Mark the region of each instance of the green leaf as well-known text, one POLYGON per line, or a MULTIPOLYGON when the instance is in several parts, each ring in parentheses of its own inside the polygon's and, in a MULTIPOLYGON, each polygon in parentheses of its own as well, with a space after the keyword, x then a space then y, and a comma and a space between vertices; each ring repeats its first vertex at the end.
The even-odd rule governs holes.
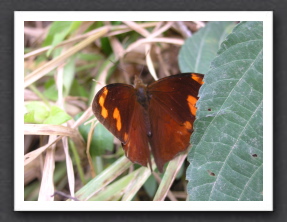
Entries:
POLYGON ((43 102, 33 101, 31 102, 30 102, 25 105, 27 112, 24 116, 24 122, 26 123, 47 124, 59 125, 66 122, 72 118, 64 111, 58 107, 57 106, 53 106, 50 108, 46 106, 43 102))
MULTIPOLYGON (((99 66, 98 73, 98 74, 95 78, 97 81, 100 76, 101 76, 102 72, 108 69, 108 74, 106 79, 107 81, 114 72, 118 65, 111 63, 111 61, 115 61, 115 56, 116 55, 112 54, 99 66)), ((89 103, 91 103, 93 100, 95 95, 92 93, 90 93, 89 99, 89 103)), ((96 85, 96 82, 94 82, 91 91, 92 92, 93 92, 96 85)))
POLYGON ((114 137, 102 124, 98 123, 94 130, 93 139, 91 145, 90 152, 91 156, 97 156, 101 155, 105 153, 105 151, 113 151, 113 147, 114 147, 113 143, 114 137))
POLYGON ((58 98, 58 92, 54 81, 53 80, 54 84, 49 86, 43 91, 43 95, 48 99, 54 101, 56 101, 58 98))
POLYGON ((77 79, 74 79, 74 80, 71 87, 70 91, 70 95, 73 96, 79 96, 88 98, 89 96, 89 92, 88 94, 87 89, 80 84, 77 79))
POLYGON ((70 116, 64 111, 58 107, 56 106, 52 106, 49 115, 43 122, 43 124, 46 124, 59 125, 66 122, 71 119, 71 116, 70 116))
POLYGON ((218 200, 263 201, 263 106, 263 22, 242 22, 234 28, 232 32, 221 45, 218 55, 212 63, 211 68, 205 76, 203 85, 199 94, 200 99, 197 104, 197 119, 194 124, 194 132, 191 139, 192 149, 188 156, 190 165, 187 171, 188 187, 189 199, 201 201, 206 200, 218 200))
POLYGON ((150 198, 153 198, 156 192, 158 186, 157 181, 156 181, 154 176, 152 175, 150 176, 149 177, 144 184, 144 186, 143 186, 145 190, 150 198))
POLYGON ((27 123, 42 123, 49 115, 49 109, 44 103, 35 101, 31 101, 33 102, 30 102, 25 105, 27 112, 24 116, 24 122, 27 123))
MULTIPOLYGON (((106 151, 113 151, 114 145, 113 146, 114 137, 102 124, 98 123, 94 130, 94 132, 92 138, 90 149, 90 153, 92 157, 102 155, 106 153, 106 151)), ((79 126, 79 130, 84 139, 87 141, 88 135, 90 131, 90 125, 86 125, 82 124, 79 126)), ((77 119, 82 115, 80 114, 75 117, 75 119, 77 119)))
POLYGON ((92 61, 93 62, 98 61, 104 59, 104 58, 101 54, 89 53, 78 53, 78 55, 77 55, 80 60, 82 60, 90 62, 92 61))
POLYGON ((57 22, 53 22, 50 28, 47 36, 45 40, 43 45, 45 46, 49 45, 53 46, 48 50, 47 55, 48 57, 54 48, 57 45, 65 39, 67 35, 68 35, 74 31, 80 26, 82 22, 78 21, 55 21, 57 22))
POLYGON ((110 44, 110 41, 108 37, 103 37, 100 39, 101 43, 101 47, 103 51, 106 55, 110 55, 111 54, 113 50, 110 44))
POLYGON ((84 33, 86 33, 98 28, 102 27, 103 25, 103 23, 99 21, 95 22, 93 22, 85 31, 84 33))
POLYGON ((74 56, 70 58, 68 63, 64 66, 63 80, 63 84, 64 96, 65 96, 69 95, 70 91, 73 81, 75 78, 75 73, 76 75, 75 68, 75 56, 74 56))
POLYGON ((43 46, 47 46, 52 44, 54 37, 56 34, 62 32, 62 31, 67 29, 67 27, 69 27, 71 23, 71 21, 56 21, 52 23, 49 29, 49 31, 46 37, 44 43, 43 41, 43 46))
POLYGON ((175 179, 177 180, 181 178, 183 175, 185 171, 185 164, 182 164, 181 168, 180 169, 177 174, 175 179))
POLYGON ((209 22, 205 27, 201 29, 192 36, 186 40, 180 51, 179 56, 179 63, 180 69, 182 73, 188 72, 192 72, 205 74, 209 69, 211 62, 215 57, 221 43, 232 30, 236 24, 233 22, 209 22))
POLYGON ((24 118, 24 123, 36 123, 35 116, 34 118, 35 112, 33 109, 32 111, 25 113, 24 118))

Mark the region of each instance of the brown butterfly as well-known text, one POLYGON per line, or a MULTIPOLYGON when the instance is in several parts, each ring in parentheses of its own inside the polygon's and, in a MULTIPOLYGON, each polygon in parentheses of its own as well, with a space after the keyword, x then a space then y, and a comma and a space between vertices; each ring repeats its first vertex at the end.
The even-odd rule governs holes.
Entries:
POLYGON ((137 163, 143 166, 151 165, 151 153, 160 172, 162 172, 165 163, 171 160, 177 155, 188 148, 191 134, 193 130, 193 123, 195 119, 196 109, 195 105, 198 99, 198 92, 200 87, 203 83, 203 75, 194 73, 184 73, 166 77, 154 82, 148 86, 144 85, 140 78, 135 75, 135 86, 119 83, 107 85, 98 92, 93 100, 92 107, 95 116, 112 134, 120 140, 126 155, 133 163, 137 163))

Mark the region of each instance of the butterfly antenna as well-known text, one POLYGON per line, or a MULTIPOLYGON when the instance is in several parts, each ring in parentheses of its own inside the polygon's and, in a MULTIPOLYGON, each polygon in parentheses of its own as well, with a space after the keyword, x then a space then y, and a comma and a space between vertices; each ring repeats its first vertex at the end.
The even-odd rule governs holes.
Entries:
POLYGON ((138 76, 140 77, 140 75, 141 77, 143 72, 144 66, 143 64, 140 72, 138 76))
POLYGON ((118 68, 125 73, 129 75, 132 75, 129 73, 124 69, 118 65, 110 59, 108 60, 115 65, 117 65, 117 69, 118 68))

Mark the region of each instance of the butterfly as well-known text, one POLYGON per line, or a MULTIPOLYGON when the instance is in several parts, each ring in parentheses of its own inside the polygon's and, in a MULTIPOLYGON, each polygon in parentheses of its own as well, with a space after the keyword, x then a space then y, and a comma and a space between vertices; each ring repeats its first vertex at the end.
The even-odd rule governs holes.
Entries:
POLYGON ((187 149, 189 145, 190 137, 193 131, 193 125, 196 113, 196 103, 198 99, 198 93, 200 88, 203 83, 203 75, 195 73, 184 73, 165 77, 146 86, 138 76, 135 76, 135 82, 134 86, 120 83, 110 84, 102 88, 95 96, 92 105, 93 112, 97 119, 117 138, 121 141, 126 157, 132 161, 146 167, 151 165, 151 153, 153 156, 157 167, 160 172, 163 172, 164 164, 168 162, 187 149))

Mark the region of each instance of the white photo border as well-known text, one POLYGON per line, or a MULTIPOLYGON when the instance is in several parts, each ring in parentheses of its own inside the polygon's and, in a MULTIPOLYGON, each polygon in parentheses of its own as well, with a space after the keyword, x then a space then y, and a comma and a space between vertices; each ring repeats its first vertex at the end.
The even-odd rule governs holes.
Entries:
POLYGON ((15 111, 14 120, 14 211, 111 211, 152 211, 273 211, 273 12, 271 11, 163 11, 44 11, 15 11, 14 16, 14 100, 15 111), (263 163, 263 191, 264 189, 263 201, 165 201, 161 202, 153 201, 104 201, 100 202, 80 201, 57 201, 51 202, 29 201, 24 201, 24 171, 23 156, 24 138, 23 134, 24 130, 23 116, 24 110, 24 102, 23 98, 24 92, 24 21, 80 21, 84 21, 186 21, 263 21, 263 74, 263 127, 263 163))

